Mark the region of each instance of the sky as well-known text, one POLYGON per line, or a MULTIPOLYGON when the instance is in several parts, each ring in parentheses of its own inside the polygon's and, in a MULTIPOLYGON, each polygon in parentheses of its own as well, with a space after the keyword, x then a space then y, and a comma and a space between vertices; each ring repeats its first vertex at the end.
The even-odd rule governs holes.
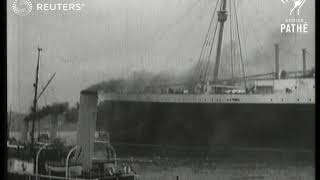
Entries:
MULTIPOLYGON (((26 16, 19 16, 13 13, 11 6, 14 0, 8 0, 7 15, 7 25, 8 108, 12 110, 25 113, 29 112, 33 96, 33 86, 37 56, 37 46, 43 48, 40 59, 39 86, 41 90, 52 74, 57 74, 39 101, 39 107, 56 102, 68 102, 72 105, 79 101, 80 91, 93 84, 115 78, 122 78, 129 77, 135 71, 143 70, 156 73, 160 72, 181 73, 192 67, 197 62, 208 26, 217 0, 72 0, 31 0, 33 5, 39 2, 44 3, 66 3, 77 2, 86 4, 81 11, 57 11, 51 12, 45 11, 39 12, 34 10, 26 16)), ((308 21, 309 27, 309 32, 303 35, 295 34, 280 34, 280 25, 289 15, 290 8, 279 0, 237 0, 238 8, 239 22, 248 74, 273 71, 273 47, 275 43, 280 43, 280 64, 283 69, 301 70, 300 64, 301 48, 307 48, 308 54, 308 67, 314 66, 314 38, 314 26, 315 12, 314 0, 307 0, 300 11, 300 17, 308 21)), ((224 59, 222 54, 221 67, 221 75, 228 70, 228 61, 224 59)), ((224 38, 226 43, 229 39, 227 31, 224 38)), ((222 50, 226 55, 228 47, 222 50)), ((226 23, 226 29, 230 26, 226 23)))

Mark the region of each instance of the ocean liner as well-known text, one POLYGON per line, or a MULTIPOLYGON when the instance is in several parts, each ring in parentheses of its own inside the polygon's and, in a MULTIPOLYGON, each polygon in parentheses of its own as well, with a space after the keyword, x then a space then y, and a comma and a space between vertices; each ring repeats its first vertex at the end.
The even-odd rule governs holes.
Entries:
POLYGON ((217 2, 195 71, 192 86, 181 84, 146 88, 132 92, 124 90, 114 91, 109 91, 102 89, 86 89, 81 92, 80 101, 80 119, 85 118, 89 121, 97 122, 100 128, 102 122, 106 130, 110 132, 111 141, 115 143, 149 144, 158 145, 178 145, 190 147, 215 147, 220 144, 228 146, 233 146, 312 149, 314 145, 315 101, 315 93, 314 68, 307 69, 306 64, 306 49, 302 49, 302 71, 291 72, 280 69, 279 45, 275 44, 274 60, 275 64, 275 71, 270 73, 247 76, 245 70, 243 53, 238 24, 237 9, 234 1, 221 0, 217 2), (219 78, 220 61, 230 60, 235 63, 238 59, 241 69, 241 77, 228 79, 219 78), (230 49, 231 53, 230 59, 221 59, 225 22, 230 19, 230 24, 234 23, 234 29, 230 35, 234 42, 230 49), (94 117, 88 114, 95 113, 94 117))

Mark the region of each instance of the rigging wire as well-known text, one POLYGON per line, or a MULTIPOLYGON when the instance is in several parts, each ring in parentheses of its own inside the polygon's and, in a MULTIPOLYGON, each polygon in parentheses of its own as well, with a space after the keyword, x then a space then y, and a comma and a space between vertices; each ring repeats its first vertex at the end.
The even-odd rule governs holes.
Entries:
POLYGON ((153 42, 151 48, 146 48, 146 50, 147 54, 151 54, 150 53, 155 46, 156 42, 157 42, 161 41, 170 30, 182 22, 186 17, 190 16, 191 12, 195 9, 196 5, 198 5, 201 1, 202 0, 197 0, 197 1, 190 5, 187 9, 184 14, 179 17, 175 22, 168 25, 167 26, 165 29, 166 30, 156 32, 154 36, 153 42))
MULTIPOLYGON (((294 49, 296 49, 297 39, 297 33, 298 32, 294 31, 294 49)), ((296 68, 298 71, 298 63, 297 56, 295 56, 294 60, 295 59, 296 68)), ((297 15, 295 12, 295 19, 297 19, 297 15)))
MULTIPOLYGON (((215 9, 213 14, 212 15, 209 27, 205 37, 205 40, 202 47, 198 60, 198 62, 195 69, 195 73, 196 77, 197 77, 199 66, 201 62, 202 54, 203 56, 204 47, 206 46, 208 39, 209 34, 213 21, 215 14, 216 9, 215 9)), ((217 1, 216 8, 218 4, 220 0, 217 0, 217 1)))
MULTIPOLYGON (((239 52, 239 51, 237 47, 239 45, 237 44, 238 40, 237 33, 236 34, 236 29, 234 28, 232 28, 232 33, 231 33, 234 38, 232 46, 233 46, 233 52, 232 56, 234 61, 233 65, 234 67, 234 76, 236 77, 239 75, 235 75, 241 68, 237 66, 241 65, 235 60, 240 59, 238 56, 239 52)), ((235 16, 233 12, 232 14, 234 15, 230 17, 230 19, 233 23, 232 22, 232 26, 234 26, 233 24, 235 21, 235 16)), ((230 7, 231 11, 233 11, 235 10, 232 10, 233 4, 234 3, 230 2, 230 7)))
MULTIPOLYGON (((212 25, 214 18, 216 14, 216 9, 217 11, 218 3, 221 1, 219 0, 218 0, 216 4, 215 8, 213 12, 210 24, 206 37, 205 42, 204 40, 203 48, 209 45, 214 43, 213 41, 214 37, 212 40, 210 36, 215 36, 215 32, 214 34, 210 33, 213 31, 212 25)), ((199 69, 199 81, 201 81, 203 77, 203 75, 206 75, 206 72, 203 72, 203 69, 208 68, 208 62, 207 63, 203 60, 203 56, 205 55, 208 50, 206 47, 204 50, 204 52, 200 53, 200 56, 198 61, 200 64, 198 68, 195 69, 199 69), (207 67, 206 65, 204 64, 207 64, 207 67)), ((217 28, 217 22, 215 28, 214 32, 217 28)), ((210 60, 209 58, 208 60, 210 60)))
MULTIPOLYGON (((262 54, 264 48, 263 47, 260 39, 258 35, 257 36, 256 25, 257 24, 251 23, 247 24, 246 25, 246 26, 250 26, 252 28, 248 28, 248 33, 253 34, 255 38, 253 38, 255 41, 257 45, 256 52, 255 51, 255 56, 257 59, 263 56, 263 52, 262 54)), ((262 5, 263 6, 261 1, 258 1, 256 6, 259 7, 256 9, 261 9, 262 5)), ((273 68, 273 63, 268 60, 269 61, 266 61, 271 68, 273 68)), ((269 59, 271 56, 265 54, 264 56, 267 56, 266 59, 269 59)), ((248 68, 249 64, 249 61, 246 61, 246 65, 248 68)), ((245 43, 245 49, 247 49, 247 43, 245 43)), ((246 50, 243 51, 247 52, 246 50)), ((240 21, 239 21, 240 23, 242 22, 240 21)), ((248 38, 244 39, 247 40, 247 39, 248 38)), ((256 12, 258 12, 257 10, 256 12)), ((248 73, 247 71, 246 73, 248 73)))
MULTIPOLYGON (((202 19, 204 16, 203 12, 201 15, 197 17, 198 18, 194 20, 190 26, 189 24, 190 28, 187 28, 187 31, 185 31, 183 36, 181 36, 183 37, 179 39, 178 47, 177 50, 178 48, 180 53, 179 55, 181 56, 180 59, 181 57, 182 59, 181 53, 183 42, 185 39, 186 36, 187 38, 187 33, 190 33, 188 32, 193 31, 196 26, 195 25, 195 24, 198 19, 202 19)), ((174 56, 174 54, 178 51, 174 50, 169 56, 169 57, 174 56)))
MULTIPOLYGON (((216 78, 213 76, 215 76, 214 73, 215 69, 211 69, 216 67, 214 66, 217 64, 213 64, 216 63, 217 59, 216 58, 215 62, 212 61, 210 66, 209 64, 209 71, 207 76, 207 78, 208 76, 207 81, 210 81, 210 77, 216 78)), ((225 6, 227 2, 227 0, 224 1, 226 2, 222 2, 220 5, 220 11, 225 11, 224 5, 225 6)), ((220 23, 220 27, 221 29, 221 24, 219 20, 219 16, 218 18, 218 22, 220 23)), ((223 53, 221 51, 220 56, 221 57, 222 57, 223 53)), ((223 48, 223 47, 222 45, 220 52, 223 48)), ((217 52, 215 53, 218 53, 218 49, 217 52)), ((216 34, 213 35, 216 36, 216 34)), ((211 53, 212 49, 210 52, 211 53)), ((211 56, 211 54, 209 55, 211 56)))
MULTIPOLYGON (((240 59, 239 57, 238 38, 237 34, 237 30, 235 27, 232 32, 232 33, 235 38, 234 42, 235 41, 234 47, 235 46, 233 49, 234 49, 234 56, 233 56, 235 60, 240 59)), ((238 65, 234 67, 237 67, 237 71, 236 72, 241 74, 241 64, 236 61, 236 62, 234 63, 238 65)), ((233 23, 236 23, 235 14, 236 13, 233 13, 233 16, 229 18, 232 19, 233 19, 233 23)), ((233 5, 235 4, 231 2, 230 7, 231 5, 231 10, 234 12, 236 11, 234 10, 235 8, 233 5), (233 7, 233 11, 232 9, 233 7)), ((234 26, 236 26, 235 24, 234 26)))
MULTIPOLYGON (((244 76, 245 78, 247 73, 246 69, 247 65, 248 67, 248 62, 246 61, 246 57, 248 57, 247 54, 248 50, 247 52, 247 39, 248 41, 247 37, 249 36, 244 36, 244 31, 240 31, 238 30, 239 35, 240 33, 239 42, 240 40, 241 42, 240 37, 245 37, 243 39, 244 44, 243 42, 244 45, 242 47, 244 48, 242 52, 243 52, 244 56, 243 54, 244 57, 243 60, 243 66, 244 76), (241 35, 242 33, 242 36, 241 35)), ((242 25, 242 21, 241 16, 238 21, 239 21, 240 27, 244 27, 243 23, 242 25)), ((239 5, 237 7, 240 11, 239 5)), ((248 31, 250 30, 247 30, 247 33, 249 33, 248 31)), ((249 27, 248 29, 250 29, 249 27)))
POLYGON ((208 49, 204 47, 208 47, 206 46, 210 45, 212 37, 212 32, 213 30, 212 25, 216 12, 218 5, 218 4, 220 0, 218 0, 216 3, 216 5, 212 15, 212 17, 209 28, 208 27, 208 31, 206 35, 206 38, 203 45, 204 50, 205 51, 201 52, 198 62, 199 62, 199 67, 196 68, 198 72, 198 74, 200 74, 195 76, 197 77, 199 76, 199 80, 201 81, 203 75, 203 71, 202 71, 205 67, 205 61, 203 59, 205 55, 208 51, 208 49))
POLYGON ((18 89, 18 112, 21 112, 21 80, 20 67, 21 67, 20 63, 20 59, 19 57, 17 62, 18 66, 17 71, 17 75, 18 79, 17 77, 18 89))
POLYGON ((205 81, 209 81, 210 80, 209 77, 210 79, 209 75, 210 77, 210 72, 212 68, 211 67, 213 66, 210 66, 210 62, 212 65, 213 61, 210 61, 213 48, 214 42, 216 35, 218 25, 218 21, 217 21, 214 32, 214 34, 210 48, 210 51, 208 56, 207 57, 207 64, 205 74, 205 81))
MULTIPOLYGON (((234 78, 234 74, 233 59, 233 42, 232 27, 232 9, 231 7, 233 6, 229 5, 230 16, 229 20, 230 18, 230 24, 229 22, 230 26, 230 47, 231 45, 230 49, 230 53, 231 69, 231 75, 232 79, 234 78)), ((230 0, 230 5, 232 2, 232 0, 230 0)))
POLYGON ((242 66, 242 70, 244 82, 245 84, 245 88, 247 88, 246 76, 244 66, 244 61, 241 47, 241 43, 239 29, 238 17, 237 10, 235 5, 235 1, 232 2, 234 2, 235 14, 236 24, 238 39, 239 45, 240 57, 242 66))
POLYGON ((204 57, 209 53, 211 44, 214 43, 213 40, 214 32, 217 27, 217 22, 214 27, 216 28, 211 28, 210 30, 208 39, 206 43, 206 47, 204 53, 202 55, 200 71, 200 76, 199 80, 202 81, 203 77, 204 79, 206 75, 206 70, 204 69, 208 68, 208 64, 210 59, 204 57))
MULTIPOLYGON (((257 50, 259 54, 259 56, 262 56, 263 47, 261 41, 260 41, 256 31, 255 29, 257 29, 254 23, 250 23, 253 28, 251 30, 255 36, 256 37, 255 39, 258 45, 258 49, 257 50)), ((261 0, 259 0, 258 3, 258 9, 264 9, 262 8, 262 4, 261 0)), ((270 63, 272 62, 268 61, 266 61, 270 63)))
MULTIPOLYGON (((154 36, 157 37, 153 39, 153 42, 158 42, 163 39, 163 38, 168 32, 169 31, 176 26, 181 23, 185 19, 194 11, 198 4, 200 4, 201 0, 198 0, 195 2, 188 6, 190 7, 185 11, 185 13, 178 18, 175 22, 168 25, 167 26, 166 30, 162 31, 160 31, 156 32, 154 36)), ((147 58, 143 58, 146 55, 142 55, 142 60, 143 59, 147 59, 149 60, 147 64, 151 64, 156 60, 159 58, 148 58, 150 55, 150 53, 155 46, 156 43, 152 43, 154 44, 149 48, 148 46, 146 49, 147 54, 147 58)))
POLYGON ((201 1, 202 0, 198 0, 192 4, 187 8, 186 12, 177 19, 174 23, 168 24, 166 30, 164 31, 156 32, 155 39, 157 41, 161 40, 166 34, 169 30, 180 24, 186 17, 190 16, 191 12, 195 9, 196 5, 198 5, 201 1))

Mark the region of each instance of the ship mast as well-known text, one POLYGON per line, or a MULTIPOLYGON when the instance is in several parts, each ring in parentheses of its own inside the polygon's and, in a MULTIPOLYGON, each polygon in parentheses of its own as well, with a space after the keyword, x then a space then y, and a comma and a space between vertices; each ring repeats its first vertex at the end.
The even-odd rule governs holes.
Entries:
MULTIPOLYGON (((225 24, 228 18, 227 6, 229 6, 230 14, 230 23, 231 57, 231 70, 232 79, 234 78, 234 60, 237 59, 237 55, 239 52, 240 57, 242 73, 245 89, 247 89, 245 66, 244 60, 242 52, 240 35, 239 30, 239 24, 238 19, 237 8, 234 0, 231 0, 227 3, 228 0, 218 0, 214 10, 213 15, 210 22, 209 28, 204 41, 203 46, 201 50, 199 59, 195 69, 195 75, 198 80, 198 83, 194 89, 198 92, 210 92, 213 84, 217 84, 221 83, 221 79, 219 79, 219 74, 222 52, 224 33, 225 24), (215 60, 211 59, 212 47, 217 44, 215 55, 215 60), (214 24, 212 22, 218 6, 219 10, 217 12, 217 18, 214 24), (235 23, 235 29, 234 31, 231 24, 235 23), (236 44, 233 45, 234 36, 236 44), (234 12, 231 17, 232 9, 234 12), (237 48, 237 51, 234 49, 237 48), (234 20, 233 22, 232 17, 234 20)), ((231 84, 235 84, 234 79, 231 84)))
MULTIPOLYGON (((36 71, 35 78, 35 83, 33 84, 34 88, 34 97, 33 101, 32 114, 36 115, 37 101, 37 95, 38 87, 39 73, 40 55, 40 54, 42 50, 43 49, 38 47, 38 55, 36 71)), ((34 134, 35 124, 36 116, 34 116, 32 120, 31 140, 31 148, 33 155, 33 163, 34 167, 35 167, 36 163, 36 158, 34 142, 34 134)), ((34 173, 36 173, 36 172, 35 168, 34 169, 34 173)))
POLYGON ((223 37, 224 28, 224 24, 227 19, 227 13, 226 8, 227 0, 223 0, 222 3, 222 5, 220 11, 218 11, 218 19, 220 26, 219 30, 218 43, 217 49, 216 60, 214 68, 214 75, 213 79, 214 83, 218 80, 218 76, 220 63, 221 53, 223 37))
MULTIPOLYGON (((33 102, 32 113, 34 114, 36 113, 37 103, 38 98, 36 97, 38 96, 37 93, 38 88, 39 72, 39 66, 40 58, 40 54, 42 50, 43 49, 38 47, 38 55, 36 71, 35 82, 33 85, 34 87, 34 97, 33 102)), ((33 148, 34 144, 34 136, 35 120, 35 116, 32 121, 31 139, 31 145, 33 148)))
MULTIPOLYGON (((30 116, 32 119, 31 139, 31 150, 33 154, 33 162, 34 166, 35 167, 36 163, 35 141, 34 136, 35 126, 35 122, 38 117, 37 112, 37 103, 39 99, 44 92, 47 88, 55 76, 56 73, 54 73, 46 84, 42 89, 38 95, 38 91, 39 74, 40 58, 42 48, 38 47, 38 54, 36 70, 35 79, 35 83, 33 84, 34 88, 34 96, 32 110, 30 116)), ((40 118, 39 120, 39 135, 40 133, 40 118)), ((34 173, 35 173, 35 168, 34 167, 34 173)))

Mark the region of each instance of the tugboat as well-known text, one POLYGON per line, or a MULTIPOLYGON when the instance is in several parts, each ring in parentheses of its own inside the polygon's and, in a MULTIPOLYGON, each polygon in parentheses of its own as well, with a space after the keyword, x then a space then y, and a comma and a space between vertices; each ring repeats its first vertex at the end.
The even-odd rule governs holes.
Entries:
MULTIPOLYGON (((36 140, 34 137, 35 128, 35 119, 41 119, 42 116, 46 116, 50 110, 46 107, 41 111, 36 111, 37 103, 39 98, 48 86, 55 74, 50 79, 41 92, 37 94, 38 81, 39 63, 41 48, 38 48, 38 61, 36 71, 36 81, 34 85, 35 89, 33 112, 24 119, 25 125, 23 135, 27 140, 28 122, 32 119, 32 128, 30 136, 31 142, 25 140, 24 142, 14 143, 11 141, 7 140, 8 156, 8 170, 8 179, 12 180, 37 179, 81 179, 85 180, 94 179, 115 179, 119 180, 124 179, 132 180, 135 179, 135 174, 131 171, 129 167, 122 167, 118 166, 115 149, 114 149, 109 140, 109 136, 105 133, 100 133, 99 139, 95 139, 95 128, 89 135, 83 120, 78 125, 82 131, 78 131, 78 137, 87 137, 84 139, 88 140, 94 144, 99 144, 102 149, 103 153, 96 157, 92 145, 89 153, 87 150, 86 142, 80 139, 78 145, 74 147, 65 146, 60 139, 51 137, 51 140, 46 136, 39 134, 36 140), (89 161, 83 158, 84 157, 89 158, 89 161)), ((64 112, 65 107, 58 105, 48 108, 55 108, 54 111, 64 112)))

